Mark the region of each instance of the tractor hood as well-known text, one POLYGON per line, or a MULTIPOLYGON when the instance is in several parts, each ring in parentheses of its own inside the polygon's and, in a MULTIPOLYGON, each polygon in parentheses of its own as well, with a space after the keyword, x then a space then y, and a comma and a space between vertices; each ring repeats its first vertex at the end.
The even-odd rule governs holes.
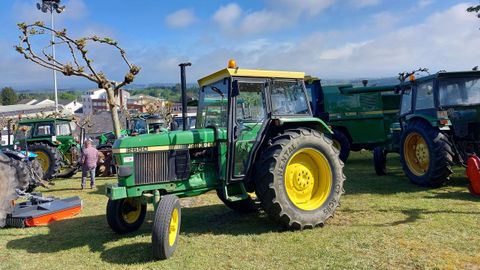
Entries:
MULTIPOLYGON (((212 129, 193 129, 195 130, 181 131, 169 131, 156 134, 147 134, 143 135, 126 137, 116 140, 113 146, 113 153, 128 153, 154 151, 162 151, 180 149, 197 148, 212 147, 215 142, 215 131, 212 129)), ((220 138, 225 138, 225 131, 219 131, 220 134, 218 134, 220 138)))

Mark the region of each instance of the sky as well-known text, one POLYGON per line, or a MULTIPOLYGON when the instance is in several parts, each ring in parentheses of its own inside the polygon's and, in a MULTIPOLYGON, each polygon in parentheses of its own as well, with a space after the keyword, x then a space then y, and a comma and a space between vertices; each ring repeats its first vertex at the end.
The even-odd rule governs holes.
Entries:
MULTIPOLYGON (((428 0, 265 0, 225 1, 221 0, 197 1, 178 0, 174 1, 143 0, 139 1, 108 0, 61 0, 67 9, 61 14, 55 14, 55 28, 68 28, 70 35, 75 38, 94 35, 105 36, 115 39, 126 50, 129 60, 143 69, 136 79, 135 84, 176 83, 180 80, 178 63, 191 62, 192 66, 187 69, 187 82, 195 82, 202 77, 226 67, 228 60, 234 58, 240 68, 300 71, 325 79, 346 79, 392 77, 400 72, 426 67, 432 72, 443 70, 469 70, 480 63, 480 20, 464 10, 478 1, 428 0)), ((36 66, 19 55, 13 48, 18 42, 19 31, 15 25, 19 22, 32 22, 40 20, 50 23, 50 16, 37 10, 35 0, 0 0, 0 87, 11 86, 20 89, 35 89, 52 87, 52 72, 36 66)), ((93 46, 90 50, 96 68, 103 71, 110 78, 121 81, 127 69, 115 51, 101 46, 93 46)), ((59 88, 96 87, 81 78, 66 78, 59 74, 59 88)), ((39 38, 34 44, 38 49, 48 45, 48 40, 39 38)), ((62 48, 58 48, 58 58, 64 60, 68 57, 62 48)))

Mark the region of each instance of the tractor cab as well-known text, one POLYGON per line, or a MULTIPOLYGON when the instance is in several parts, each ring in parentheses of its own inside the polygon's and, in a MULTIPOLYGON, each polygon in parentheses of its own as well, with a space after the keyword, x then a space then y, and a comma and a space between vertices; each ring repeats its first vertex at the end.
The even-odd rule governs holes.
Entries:
MULTIPOLYGON (((190 129, 184 124, 184 130, 178 130, 120 138, 114 142, 112 151, 118 168, 118 184, 107 186, 108 205, 107 210, 107 219, 111 228, 118 233, 125 233, 137 230, 144 220, 147 202, 153 203, 156 209, 152 239, 155 257, 162 259, 168 258, 173 252, 177 243, 181 211, 178 197, 196 196, 214 190, 227 207, 239 212, 256 212, 261 205, 267 214, 287 228, 300 229, 322 226, 327 219, 333 215, 343 191, 343 166, 329 136, 331 132, 327 125, 320 119, 313 117, 308 100, 304 83, 304 72, 294 72, 242 69, 237 67, 232 60, 228 67, 198 80, 200 86, 195 129, 190 129)), ((185 68, 188 64, 181 64, 182 89, 185 89, 185 68)), ((184 99, 183 119, 186 119, 186 100, 184 99)))

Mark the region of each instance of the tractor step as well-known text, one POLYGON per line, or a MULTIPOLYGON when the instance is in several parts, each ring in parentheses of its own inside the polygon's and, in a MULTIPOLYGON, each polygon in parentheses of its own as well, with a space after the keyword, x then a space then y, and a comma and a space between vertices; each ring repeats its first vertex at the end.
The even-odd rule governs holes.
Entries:
POLYGON ((12 214, 7 215, 6 223, 8 227, 22 228, 27 227, 44 226, 49 224, 52 222, 70 218, 80 213, 82 208, 82 201, 78 196, 62 199, 51 197, 42 197, 34 196, 28 201, 16 204, 12 214))

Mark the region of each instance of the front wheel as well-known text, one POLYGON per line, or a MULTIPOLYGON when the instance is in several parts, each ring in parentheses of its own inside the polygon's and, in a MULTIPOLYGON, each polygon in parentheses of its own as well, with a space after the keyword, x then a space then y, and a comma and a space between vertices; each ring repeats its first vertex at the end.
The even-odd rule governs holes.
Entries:
POLYGON ((344 193, 343 184, 345 177, 343 173, 343 165, 338 156, 338 150, 332 145, 332 141, 316 130, 303 128, 299 129, 288 130, 272 139, 270 146, 262 153, 262 159, 258 162, 257 173, 255 180, 255 191, 261 202, 261 206, 269 216, 287 228, 296 229, 312 228, 316 226, 323 226, 327 219, 332 217, 339 204, 341 195, 344 193))
POLYGON ((438 128, 432 127, 429 123, 422 121, 411 121, 402 134, 400 153, 401 161, 403 169, 408 178, 415 184, 428 187, 438 187, 445 183, 449 178, 452 173, 451 166, 453 163, 453 152, 451 144, 446 136, 438 130, 438 128))
POLYGON ((165 195, 160 201, 156 210, 152 232, 152 238, 153 254, 156 259, 164 260, 172 256, 177 246, 179 236, 181 221, 181 209, 180 202, 177 196, 173 195, 165 195))
POLYGON ((107 221, 112 230, 120 234, 124 234, 132 232, 138 230, 143 223, 146 215, 146 204, 142 204, 141 200, 137 198, 124 198, 126 199, 113 200, 109 200, 107 204, 106 215, 107 213, 107 221))

